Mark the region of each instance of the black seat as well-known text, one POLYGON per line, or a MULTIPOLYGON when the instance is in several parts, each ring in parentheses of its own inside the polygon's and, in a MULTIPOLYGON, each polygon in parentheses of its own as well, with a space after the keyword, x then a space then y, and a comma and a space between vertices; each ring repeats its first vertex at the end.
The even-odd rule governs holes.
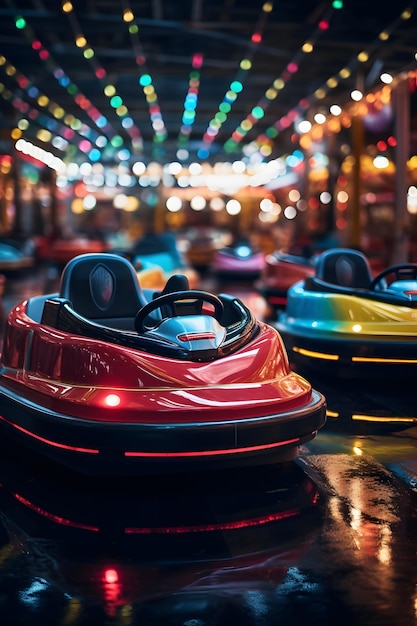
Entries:
POLYGON ((337 248, 328 250, 319 255, 316 265, 316 278, 326 283, 343 287, 357 289, 369 289, 372 280, 372 276, 369 264, 365 255, 358 250, 352 249, 337 248))
MULTIPOLYGON (((175 274, 170 276, 161 292, 154 295, 154 297, 171 293, 183 292, 190 291, 190 288, 188 279, 185 275, 179 274, 175 274)), ((175 309, 177 313, 184 315, 188 314, 192 315, 201 314, 202 310, 202 302, 198 300, 194 301, 191 296, 190 302, 182 301, 176 303, 175 309)), ((169 306, 161 305, 160 314, 164 317, 171 317, 171 309, 169 306)))
POLYGON ((65 267, 61 278, 60 297, 71 302, 71 306, 75 312, 84 317, 106 325, 122 328, 134 329, 134 320, 138 310, 145 305, 147 301, 140 287, 136 272, 132 264, 125 258, 116 254, 98 253, 88 253, 73 258, 65 267))
POLYGON ((168 293, 172 293, 182 291, 188 291, 190 288, 188 279, 185 275, 179 274, 175 274, 170 276, 167 281, 161 293, 161 295, 168 293))

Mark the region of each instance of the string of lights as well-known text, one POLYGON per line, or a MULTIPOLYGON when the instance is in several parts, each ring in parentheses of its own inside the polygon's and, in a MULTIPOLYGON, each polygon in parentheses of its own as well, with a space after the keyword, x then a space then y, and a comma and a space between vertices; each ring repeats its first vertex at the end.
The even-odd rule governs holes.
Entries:
MULTIPOLYGON (((143 146, 143 142, 140 130, 135 124, 123 99, 117 91, 115 85, 107 81, 107 74, 105 69, 100 63, 97 57, 96 52, 83 33, 75 12, 72 2, 64 0, 62 4, 62 12, 68 17, 75 39, 75 44, 78 49, 82 50, 82 56, 88 61, 92 68, 95 76, 100 82, 103 88, 103 93, 107 97, 111 109, 115 111, 121 126, 131 139, 131 148, 134 153, 138 153, 142 152, 143 146)), ((119 150, 118 155, 120 160, 128 160, 132 154, 125 146, 125 141, 121 135, 116 135, 111 138, 110 142, 114 149, 119 150)))
POLYGON ((9 62, 5 56, 0 55, 0 68, 8 78, 14 78, 20 89, 30 98, 36 100, 37 105, 51 114, 52 118, 40 112, 38 108, 32 107, 20 97, 13 94, 3 85, 2 94, 4 100, 9 93, 7 98, 15 109, 27 117, 19 121, 17 130, 11 131, 14 139, 20 137, 23 131, 28 129, 30 124, 29 120, 37 120, 38 124, 44 128, 45 132, 41 134, 37 132, 37 138, 46 143, 51 141, 52 133, 56 133, 53 143, 54 147, 61 150, 67 149, 71 157, 70 142, 84 154, 91 153, 93 146, 92 142, 100 136, 75 117, 67 114, 64 109, 55 102, 50 100, 45 94, 40 93, 37 87, 23 74, 9 62), (82 138, 76 141, 76 133, 82 138), (62 123, 57 122, 62 119, 62 123))
MULTIPOLYGON (((14 22, 17 30, 23 32, 32 49, 37 52, 40 59, 53 77, 66 92, 73 97, 74 101, 81 110, 86 113, 95 125, 105 137, 96 138, 97 148, 102 148, 107 144, 107 139, 115 135, 116 131, 111 125, 108 120, 91 102, 81 91, 54 59, 50 51, 35 34, 32 27, 23 16, 17 14, 18 10, 13 2, 11 4, 16 12, 16 16, 14 22)), ((93 160, 101 155, 94 152, 91 155, 93 160)))
MULTIPOLYGON (((237 73, 203 136, 203 140, 198 142, 197 157, 202 161, 209 159, 214 142, 216 151, 220 149, 227 155, 239 152, 246 157, 266 159, 272 155, 276 138, 280 132, 302 119, 305 112, 319 104, 353 75, 358 65, 364 65, 375 56, 384 56, 383 47, 389 40, 392 33, 413 14, 411 6, 379 33, 378 37, 363 48, 313 92, 299 100, 297 105, 289 109, 249 143, 245 143, 246 137, 265 116, 266 111, 296 75, 305 56, 316 50, 318 39, 328 29, 332 12, 343 7, 343 2, 334 1, 311 34, 286 64, 280 75, 274 80, 221 147, 217 142, 219 132, 244 88, 244 83, 250 71, 253 71, 252 60, 263 41, 263 30, 274 5, 268 1, 263 4, 260 16, 250 39, 247 54, 240 60, 237 73)), ((144 154, 141 133, 122 98, 107 79, 107 71, 99 62, 94 48, 90 46, 80 29, 72 3, 64 1, 61 12, 72 21, 76 47, 82 50, 84 58, 92 64, 95 75, 104 85, 103 90, 125 133, 118 133, 71 79, 64 69, 65 65, 56 63, 47 47, 36 36, 27 18, 33 14, 14 15, 15 27, 24 33, 34 51, 57 82, 73 98, 74 102, 95 124, 99 132, 66 110, 39 90, 33 82, 21 75, 16 97, 36 99, 36 105, 49 112, 54 119, 59 118, 68 127, 61 132, 67 141, 70 128, 84 138, 83 153, 90 161, 107 160, 128 161, 135 154, 144 154), (77 33, 80 37, 77 45, 77 33)), ((154 157, 157 162, 165 156, 165 144, 168 134, 162 115, 153 79, 147 67, 147 58, 140 36, 140 19, 136 19, 127 0, 122 0, 121 18, 128 28, 139 73, 138 84, 142 87, 148 106, 153 129, 154 157)), ((193 152, 189 148, 204 78, 202 67, 206 68, 206 55, 196 52, 192 57, 192 68, 188 76, 188 89, 183 102, 183 109, 177 139, 177 159, 186 162, 193 152)), ((45 121, 45 130, 55 132, 56 126, 46 117, 37 118, 45 121)), ((68 54, 68 42, 62 44, 68 54)), ((143 29, 148 23, 145 19, 143 29)))
POLYGON ((196 111, 198 103, 200 80, 200 68, 202 67, 204 58, 202 54, 196 53, 192 59, 192 69, 189 75, 189 87, 184 102, 184 108, 182 116, 182 123, 178 139, 178 149, 177 156, 180 161, 186 160, 189 156, 188 146, 192 130, 196 115, 196 111))
POLYGON ((202 146, 197 153, 200 159, 205 159, 209 157, 210 153, 210 148, 219 133, 221 128, 226 121, 231 110, 239 95, 244 90, 244 81, 247 74, 252 68, 252 62, 256 49, 262 41, 262 37, 267 17, 273 11, 273 2, 265 2, 262 7, 260 16, 253 32, 244 57, 240 61, 238 71, 234 79, 230 84, 228 89, 219 105, 218 110, 210 121, 202 139, 202 146))
MULTIPOLYGON (((279 132, 287 128, 294 122, 300 119, 304 114, 308 110, 316 103, 325 99, 331 91, 337 88, 341 83, 349 78, 357 66, 368 61, 372 53, 377 55, 381 46, 385 45, 394 29, 398 26, 411 18, 413 11, 411 5, 408 9, 402 10, 400 15, 389 25, 381 31, 376 39, 372 41, 366 49, 362 49, 357 53, 340 69, 338 73, 330 77, 318 88, 312 93, 301 99, 298 105, 279 118, 272 126, 267 129, 254 140, 250 144, 250 151, 257 150, 261 152, 268 146, 267 151, 270 152, 272 145, 272 140, 277 136, 279 132)), ((331 109, 340 114, 343 108, 340 107, 331 109)))
POLYGON ((146 57, 139 36, 139 27, 136 22, 134 13, 127 0, 122 0, 123 11, 122 16, 123 22, 127 23, 135 56, 135 62, 140 71, 139 84, 141 86, 148 105, 150 118, 154 134, 153 142, 154 146, 153 157, 156 158, 163 155, 163 145, 167 137, 167 129, 166 129, 153 80, 146 66, 146 57))
MULTIPOLYGON (((245 119, 240 122, 224 145, 224 149, 227 154, 235 151, 240 143, 244 138, 264 116, 267 109, 283 90, 291 79, 293 75, 297 72, 304 57, 312 53, 322 33, 328 30, 331 18, 335 8, 333 5, 319 21, 315 29, 308 39, 304 41, 301 47, 280 74, 267 89, 262 97, 252 109, 245 119)), ((273 151, 269 145, 264 151, 263 156, 267 157, 273 151)))

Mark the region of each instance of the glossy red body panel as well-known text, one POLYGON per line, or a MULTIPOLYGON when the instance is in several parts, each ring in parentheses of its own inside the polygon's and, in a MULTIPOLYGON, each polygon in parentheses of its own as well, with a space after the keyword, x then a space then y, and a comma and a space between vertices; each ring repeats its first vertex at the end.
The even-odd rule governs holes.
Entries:
POLYGON ((210 362, 181 361, 155 355, 107 342, 81 337, 38 324, 26 316, 26 306, 23 302, 11 311, 8 318, 2 357, 2 385, 17 393, 24 394, 26 399, 51 410, 99 421, 169 423, 195 421, 197 413, 199 422, 254 418, 291 410, 306 404, 311 397, 311 386, 306 380, 290 370, 287 355, 280 336, 272 326, 259 322, 260 332, 247 346, 226 357, 210 362), (106 399, 110 394, 115 394, 120 401, 114 406, 109 406, 106 399))

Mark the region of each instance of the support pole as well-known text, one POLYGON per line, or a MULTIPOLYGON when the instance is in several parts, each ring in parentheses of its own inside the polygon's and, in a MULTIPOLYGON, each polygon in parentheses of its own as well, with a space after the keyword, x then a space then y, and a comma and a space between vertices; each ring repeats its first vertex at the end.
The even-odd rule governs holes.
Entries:
POLYGON ((355 114, 352 119, 352 144, 354 161, 352 181, 353 185, 351 208, 350 216, 351 220, 350 241, 350 246, 357 249, 361 249, 361 204, 360 200, 361 196, 361 164, 364 140, 363 123, 362 118, 355 114))
POLYGON ((395 264, 408 262, 409 254, 409 214, 407 208, 407 194, 408 190, 407 171, 407 162, 409 158, 410 128, 410 97, 407 77, 398 83, 393 93, 393 101, 395 117, 395 134, 397 142, 395 158, 395 188, 394 193, 395 197, 394 204, 394 234, 392 251, 391 264, 395 264))

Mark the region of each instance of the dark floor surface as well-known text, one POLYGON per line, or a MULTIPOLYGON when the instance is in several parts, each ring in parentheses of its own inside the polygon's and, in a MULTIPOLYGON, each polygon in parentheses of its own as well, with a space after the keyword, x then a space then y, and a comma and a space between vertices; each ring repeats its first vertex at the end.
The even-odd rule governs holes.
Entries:
MULTIPOLYGON (((314 626, 411 626, 417 623, 417 406, 415 391, 410 381, 393 385, 351 380, 339 381, 312 375, 311 382, 327 396, 329 413, 327 424, 314 440, 300 448, 298 458, 287 465, 242 470, 119 481, 88 479, 54 468, 2 441, 0 460, 0 626, 268 626, 308 624, 314 626)), ((45 267, 8 278, 3 303, 6 310, 17 301, 41 291, 54 291, 57 275, 54 268, 45 267)), ((262 317, 264 304, 248 284, 230 286, 262 317)))

